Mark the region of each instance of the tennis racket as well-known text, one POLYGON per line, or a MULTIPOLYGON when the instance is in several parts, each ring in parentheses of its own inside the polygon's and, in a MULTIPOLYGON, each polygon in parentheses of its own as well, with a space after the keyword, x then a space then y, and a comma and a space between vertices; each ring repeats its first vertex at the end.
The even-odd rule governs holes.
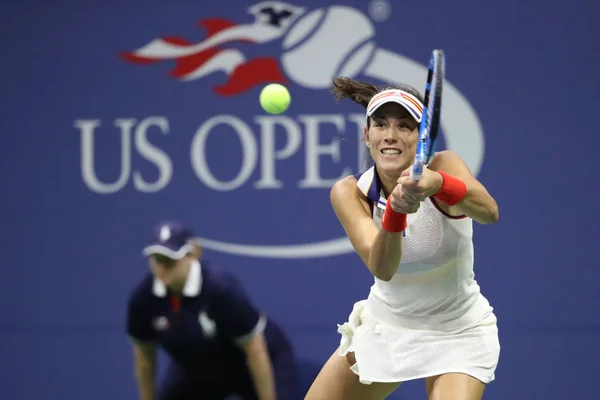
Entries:
POLYGON ((422 176, 424 168, 429 164, 435 153, 435 147, 440 120, 443 81, 445 76, 445 58, 443 50, 436 49, 432 52, 430 60, 424 98, 424 104, 417 145, 415 161, 411 170, 410 175, 411 180, 419 181, 422 176))

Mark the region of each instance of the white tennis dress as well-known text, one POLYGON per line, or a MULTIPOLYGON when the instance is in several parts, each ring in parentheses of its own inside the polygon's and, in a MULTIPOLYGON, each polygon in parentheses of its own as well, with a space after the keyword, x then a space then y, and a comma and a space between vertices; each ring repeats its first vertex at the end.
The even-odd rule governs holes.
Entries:
MULTIPOLYGON (((375 279, 367 299, 356 303, 347 323, 338 326, 338 332, 342 335, 340 353, 355 352, 356 364, 351 367, 364 385, 374 382, 402 382, 452 372, 468 374, 485 383, 492 382, 498 361, 500 350, 496 320, 492 307, 481 293, 473 272, 472 220, 468 217, 454 218, 446 215, 429 199, 423 202, 416 213, 408 215, 408 226, 403 239, 403 255, 397 272, 390 282, 375 279)), ((373 203, 373 220, 379 228, 386 203, 375 168, 373 167, 358 177, 358 187, 373 203)))

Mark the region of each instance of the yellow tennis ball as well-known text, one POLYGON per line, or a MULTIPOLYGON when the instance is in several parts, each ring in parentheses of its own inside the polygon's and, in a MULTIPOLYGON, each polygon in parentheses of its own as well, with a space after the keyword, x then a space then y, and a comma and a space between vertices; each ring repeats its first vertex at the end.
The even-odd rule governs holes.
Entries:
POLYGON ((273 83, 266 86, 261 91, 259 99, 262 108, 267 112, 271 114, 280 114, 287 110, 291 101, 291 97, 289 92, 285 86, 273 83))

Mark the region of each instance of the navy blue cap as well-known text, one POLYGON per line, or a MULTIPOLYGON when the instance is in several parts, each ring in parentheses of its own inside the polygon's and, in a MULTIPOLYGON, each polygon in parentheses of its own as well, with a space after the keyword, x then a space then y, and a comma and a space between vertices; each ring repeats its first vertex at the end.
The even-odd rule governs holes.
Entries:
POLYGON ((155 254, 159 254, 177 260, 182 258, 188 253, 194 250, 194 245, 190 242, 195 239, 193 232, 180 222, 176 221, 164 221, 155 226, 153 231, 151 240, 143 250, 144 256, 149 256, 155 254))

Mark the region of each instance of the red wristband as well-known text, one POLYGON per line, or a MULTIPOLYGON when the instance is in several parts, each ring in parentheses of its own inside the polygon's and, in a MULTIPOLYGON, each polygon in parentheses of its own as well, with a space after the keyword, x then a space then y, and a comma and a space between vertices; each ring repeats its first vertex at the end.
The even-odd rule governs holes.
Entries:
POLYGON ((442 177, 443 181, 441 189, 432 197, 446 204, 451 205, 455 205, 461 201, 466 195, 467 189, 465 182, 442 171, 437 171, 442 177))
POLYGON ((381 226, 386 230, 393 233, 401 232, 405 230, 407 226, 407 215, 403 213, 395 212, 391 206, 391 203, 388 199, 385 211, 382 217, 381 226))

